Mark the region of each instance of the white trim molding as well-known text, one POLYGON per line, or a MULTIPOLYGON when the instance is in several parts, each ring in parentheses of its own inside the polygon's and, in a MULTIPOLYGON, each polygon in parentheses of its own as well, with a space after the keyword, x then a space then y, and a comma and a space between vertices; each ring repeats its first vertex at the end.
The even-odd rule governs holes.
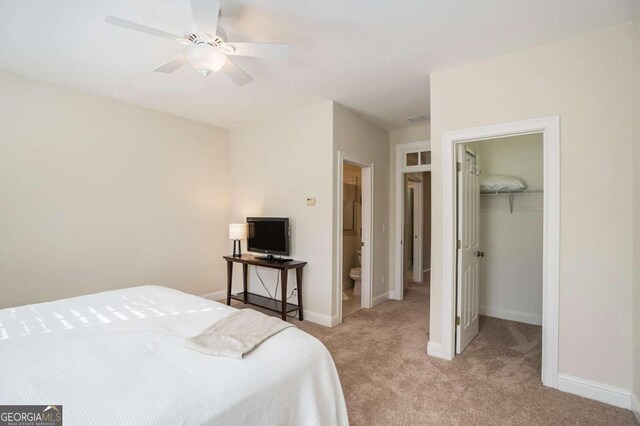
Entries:
POLYGON ((226 300, 227 295, 227 291, 225 290, 220 290, 222 291, 218 291, 199 295, 199 297, 205 298, 210 300, 217 301, 226 300))
POLYGON ((395 223, 395 240, 393 244, 395 268, 394 282, 391 286, 390 298, 396 300, 402 300, 404 293, 403 270, 404 269, 402 240, 404 237, 404 173, 421 172, 431 171, 431 165, 405 166, 405 154, 410 152, 423 151, 431 151, 431 141, 419 141, 396 145, 396 165, 395 188, 396 188, 395 205, 396 218, 395 223))
POLYGON ((442 275, 441 323, 442 343, 441 358, 453 360, 455 348, 455 313, 456 227, 456 206, 455 185, 456 181, 455 150, 457 144, 467 142, 542 132, 544 155, 544 198, 543 257, 542 384, 557 389, 558 370, 559 288, 560 209, 560 119, 558 115, 447 132, 442 135, 442 154, 441 158, 442 176, 442 275))
POLYGON ((304 309, 304 321, 308 321, 317 324, 328 327, 333 327, 339 324, 337 315, 332 316, 311 311, 304 309))
POLYGON ((557 379, 558 385, 558 390, 574 394, 625 409, 631 409, 631 399, 632 395, 630 391, 600 383, 564 374, 559 374, 557 379))
POLYGON ((484 306, 480 306, 479 311, 480 315, 524 323, 535 325, 542 325, 542 316, 538 315, 529 314, 529 313, 518 312, 497 308, 488 307, 484 306))
POLYGON ((373 306, 376 306, 381 303, 385 301, 390 299, 391 292, 389 291, 387 291, 373 298, 373 306))
POLYGON ((445 358, 444 354, 442 352, 442 347, 443 346, 438 343, 431 341, 429 341, 427 345, 427 353, 428 355, 440 358, 445 358))
POLYGON ((631 409, 635 416, 637 421, 640 423, 640 401, 637 394, 633 393, 631 393, 631 409))

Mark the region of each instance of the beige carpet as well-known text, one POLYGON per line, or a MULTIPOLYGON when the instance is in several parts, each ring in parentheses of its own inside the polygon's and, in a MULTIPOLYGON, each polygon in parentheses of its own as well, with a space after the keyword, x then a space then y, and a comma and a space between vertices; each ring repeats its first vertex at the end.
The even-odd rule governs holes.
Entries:
POLYGON ((544 387, 540 383, 541 327, 484 317, 480 317, 480 333, 463 354, 450 362, 426 356, 428 328, 428 285, 412 284, 407 290, 404 302, 387 301, 372 309, 362 309, 352 314, 340 325, 332 329, 305 322, 294 321, 299 328, 317 337, 328 347, 337 366, 345 394, 351 425, 635 425, 632 412, 544 387))

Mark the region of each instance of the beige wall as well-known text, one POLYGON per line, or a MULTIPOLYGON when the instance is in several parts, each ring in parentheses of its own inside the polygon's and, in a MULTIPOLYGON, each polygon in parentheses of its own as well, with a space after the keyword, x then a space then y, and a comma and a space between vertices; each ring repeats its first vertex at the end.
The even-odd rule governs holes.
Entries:
MULTIPOLYGON (((333 278, 332 271, 333 214, 333 127, 333 102, 326 102, 298 110, 277 118, 263 121, 247 127, 231 130, 231 204, 230 221, 243 222, 247 216, 266 216, 289 217, 291 226, 291 250, 290 257, 309 262, 304 271, 304 287, 305 319, 319 321, 326 320, 331 317, 332 287, 333 278), (306 197, 316 197, 316 206, 306 206, 306 197)), ((263 268, 260 272, 269 291, 274 294, 276 282, 276 274, 263 268)), ((250 290, 257 293, 266 294, 251 267, 250 276, 250 290)), ((237 267, 235 287, 241 289, 240 270, 237 267)), ((294 274, 290 273, 289 282, 294 283, 294 274)))
POLYGON ((633 285, 634 289, 633 296, 634 311, 633 320, 633 329, 634 343, 633 356, 634 372, 633 395, 635 403, 634 411, 639 422, 640 422, 640 3, 637 7, 636 16, 634 23, 634 96, 634 194, 633 198, 634 222, 634 246, 633 285))
MULTIPOLYGON (((339 235, 334 235, 338 202, 336 188, 338 165, 336 151, 340 150, 375 161, 375 207, 374 239, 385 243, 374 245, 374 296, 384 291, 379 280, 386 273, 387 245, 381 233, 382 225, 387 223, 388 183, 388 132, 372 124, 345 108, 332 102, 326 102, 298 110, 283 116, 231 131, 231 221, 242 221, 248 216, 282 216, 291 218, 292 236, 291 257, 309 262, 304 273, 305 319, 329 325, 336 318, 334 286, 337 264, 334 260, 339 235), (306 199, 309 195, 316 198, 316 206, 306 206, 306 199)), ((260 272, 270 292, 274 295, 276 276, 268 271, 260 272)), ((250 277, 251 291, 267 294, 251 270, 250 277)), ((241 284, 240 277, 236 274, 234 286, 239 289, 241 284)))
POLYGON ((393 280, 396 273, 395 244, 396 238, 396 207, 395 203, 396 197, 396 149, 397 145, 406 143, 430 141, 430 124, 423 125, 390 131, 389 136, 390 141, 389 146, 389 203, 388 207, 389 211, 389 230, 388 234, 389 248, 389 276, 388 285, 390 290, 394 290, 394 284, 393 280))
POLYGON ((0 308, 69 297, 112 289, 149 284, 164 285, 197 295, 224 289, 224 265, 220 258, 228 249, 226 226, 228 214, 228 134, 226 130, 134 106, 6 72, 0 72, 0 287, 0 308))
POLYGON ((441 236, 442 213, 441 142, 443 132, 490 124, 559 114, 561 121, 561 191, 559 372, 624 389, 631 389, 631 325, 632 215, 632 155, 632 24, 624 24, 452 70, 436 73, 431 76, 431 91, 433 158, 433 240, 430 339, 437 343, 442 342, 441 325, 441 236))
POLYGON ((481 168, 482 174, 515 176, 524 180, 530 190, 543 190, 543 161, 542 134, 531 134, 512 137, 508 137, 467 144, 474 149, 481 159, 481 168))
MULTIPOLYGON (((374 221, 372 225, 373 235, 373 270, 372 277, 374 298, 388 293, 388 239, 386 235, 389 221, 388 215, 389 195, 389 161, 388 157, 389 147, 389 132, 368 121, 339 104, 335 103, 333 111, 334 160, 334 182, 337 182, 338 159, 337 152, 339 151, 357 156, 373 162, 374 168, 374 221)), ((337 193, 334 202, 334 219, 336 216, 338 202, 337 193)), ((334 242, 334 251, 337 251, 337 238, 334 242)))

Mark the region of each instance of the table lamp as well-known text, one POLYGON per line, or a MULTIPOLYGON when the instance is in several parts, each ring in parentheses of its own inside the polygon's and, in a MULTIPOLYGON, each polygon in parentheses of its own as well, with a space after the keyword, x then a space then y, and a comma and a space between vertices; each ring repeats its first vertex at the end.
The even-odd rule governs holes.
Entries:
POLYGON ((241 240, 247 238, 248 234, 248 229, 247 224, 243 223, 239 224, 229 224, 229 239, 234 241, 233 250, 233 257, 241 257, 241 240), (237 246, 237 253, 236 250, 236 244, 237 246))

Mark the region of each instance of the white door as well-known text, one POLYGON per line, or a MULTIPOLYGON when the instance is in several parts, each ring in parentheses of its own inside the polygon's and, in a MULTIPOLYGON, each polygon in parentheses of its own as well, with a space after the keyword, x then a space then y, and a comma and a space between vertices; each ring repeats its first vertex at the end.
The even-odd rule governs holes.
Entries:
POLYGON ((479 166, 475 153, 463 145, 459 145, 457 149, 458 168, 457 179, 458 220, 457 227, 458 240, 457 261, 457 306, 456 329, 456 351, 459 355, 478 333, 479 325, 479 261, 480 257, 479 244, 479 166))

